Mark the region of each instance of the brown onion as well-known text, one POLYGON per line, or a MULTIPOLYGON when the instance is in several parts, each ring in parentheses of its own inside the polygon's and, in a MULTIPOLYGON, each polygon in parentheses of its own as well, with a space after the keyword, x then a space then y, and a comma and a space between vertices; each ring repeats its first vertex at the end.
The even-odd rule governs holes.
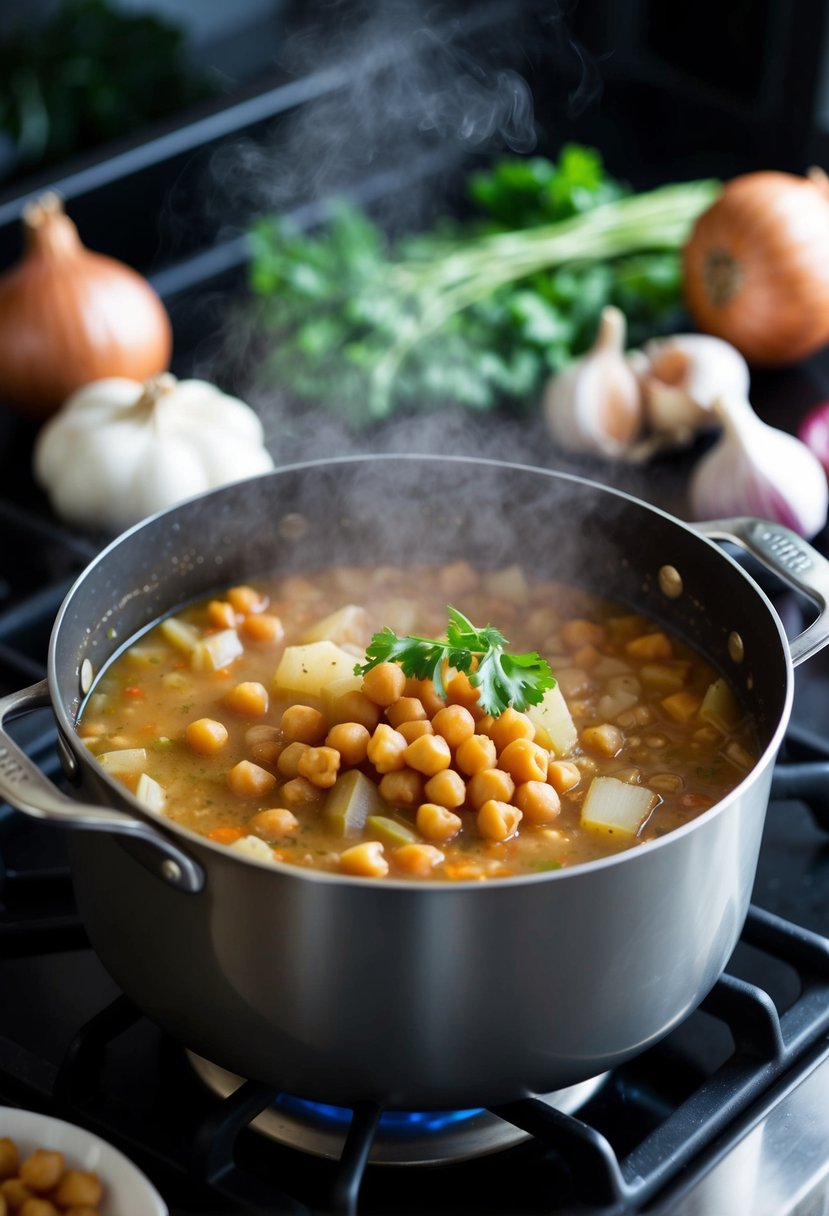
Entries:
POLYGON ((82 244, 75 226, 55 194, 47 194, 24 209, 25 248, 21 260, 0 278, 0 399, 42 418, 56 410, 74 389, 95 380, 117 375, 141 381, 168 368, 172 344, 171 326, 165 308, 149 284, 134 270, 112 258, 92 252, 82 244))
POLYGON ((685 247, 683 263, 687 305, 700 329, 730 342, 754 365, 780 365, 795 362, 829 343, 829 185, 821 170, 812 170, 806 178, 780 172, 754 172, 736 178, 727 184, 718 200, 698 219, 685 247))

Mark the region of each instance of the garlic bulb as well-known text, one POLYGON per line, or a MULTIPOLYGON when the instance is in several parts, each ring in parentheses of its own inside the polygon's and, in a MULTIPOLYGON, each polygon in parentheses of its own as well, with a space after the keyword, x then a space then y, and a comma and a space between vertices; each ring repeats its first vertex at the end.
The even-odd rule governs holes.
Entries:
POLYGON ((743 356, 726 341, 713 336, 698 334, 679 334, 646 342, 634 366, 640 380, 648 425, 653 431, 673 437, 677 443, 689 442, 697 431, 716 426, 718 421, 711 408, 717 398, 747 398, 749 389, 749 368, 743 356))
POLYGON ((545 392, 543 407, 548 427, 554 440, 565 451, 614 458, 625 454, 639 433, 642 420, 642 404, 638 379, 624 356, 626 326, 625 317, 619 309, 611 306, 603 309, 596 341, 590 351, 552 379, 545 392))
POLYGON ((713 410, 723 424, 722 434, 713 448, 701 459, 693 473, 690 488, 691 507, 697 519, 709 519, 738 515, 749 515, 781 523, 805 537, 812 537, 825 526, 829 507, 829 488, 821 462, 798 438, 763 423, 743 396, 714 401, 713 410))
POLYGON ((34 450, 34 470, 56 513, 73 524, 109 530, 121 529, 195 494, 270 470, 274 465, 264 445, 261 421, 247 405, 203 381, 181 380, 165 373, 143 383, 123 378, 108 378, 91 383, 75 392, 39 433, 34 450))

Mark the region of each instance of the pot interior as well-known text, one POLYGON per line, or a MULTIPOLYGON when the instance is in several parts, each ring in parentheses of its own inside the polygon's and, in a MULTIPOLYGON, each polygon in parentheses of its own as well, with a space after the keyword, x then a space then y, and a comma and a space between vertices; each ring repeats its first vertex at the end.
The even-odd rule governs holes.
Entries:
POLYGON ((632 498, 575 477, 540 469, 462 458, 379 456, 351 458, 294 466, 205 495, 155 517, 120 537, 82 575, 64 604, 53 634, 50 670, 53 698, 63 730, 71 732, 89 675, 96 674, 128 640, 179 605, 242 580, 339 563, 441 562, 465 558, 482 569, 520 563, 527 573, 574 584, 657 619, 692 644, 731 681, 753 717, 761 749, 770 742, 784 712, 791 671, 785 639, 775 612, 751 579, 717 547, 671 517, 632 498), (734 659, 733 633, 743 640, 743 657, 734 659))

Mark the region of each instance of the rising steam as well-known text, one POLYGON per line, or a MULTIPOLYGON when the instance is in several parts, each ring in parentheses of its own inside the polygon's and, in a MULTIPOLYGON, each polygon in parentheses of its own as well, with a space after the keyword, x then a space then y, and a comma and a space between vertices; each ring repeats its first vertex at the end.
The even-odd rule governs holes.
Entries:
MULTIPOLYGON (((587 57, 569 36, 561 4, 531 0, 448 7, 417 0, 384 0, 380 3, 331 0, 317 7, 315 21, 285 41, 278 64, 293 80, 326 80, 326 87, 282 118, 265 139, 250 138, 219 149, 213 157, 209 196, 213 221, 223 237, 237 236, 253 215, 292 213, 308 223, 323 218, 326 202, 344 194, 356 194, 392 233, 428 224, 457 203, 458 183, 483 156, 530 153, 540 141, 531 85, 531 60, 570 61, 559 91, 571 112, 583 108, 599 90, 587 57)), ((262 415, 276 462, 369 450, 457 452, 528 459, 524 437, 505 437, 491 421, 443 412, 388 423, 378 432, 352 436, 332 412, 295 413, 275 389, 248 391, 248 397, 262 415)), ((233 317, 230 343, 237 363, 256 363, 250 315, 233 317)), ((211 355, 199 374, 216 374, 211 355)))

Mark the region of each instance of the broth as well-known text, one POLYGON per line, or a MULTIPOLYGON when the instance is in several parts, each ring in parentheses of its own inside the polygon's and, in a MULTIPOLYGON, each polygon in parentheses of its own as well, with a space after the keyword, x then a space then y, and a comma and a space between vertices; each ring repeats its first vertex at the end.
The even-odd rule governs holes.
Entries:
POLYGON ((485 573, 459 561, 445 566, 346 566, 258 581, 182 609, 129 646, 103 671, 84 706, 77 730, 100 763, 152 811, 253 858, 349 874, 454 881, 492 879, 589 862, 670 832, 710 807, 739 783, 757 760, 753 734, 730 688, 703 657, 656 623, 612 602, 559 583, 529 579, 518 565, 485 573), (386 626, 398 633, 440 637, 446 632, 448 603, 478 625, 493 624, 508 637, 510 653, 536 650, 548 661, 559 683, 538 705, 492 717, 483 713, 468 678, 447 672, 446 697, 438 697, 434 685, 379 668, 364 678, 353 673, 372 634, 386 626))

